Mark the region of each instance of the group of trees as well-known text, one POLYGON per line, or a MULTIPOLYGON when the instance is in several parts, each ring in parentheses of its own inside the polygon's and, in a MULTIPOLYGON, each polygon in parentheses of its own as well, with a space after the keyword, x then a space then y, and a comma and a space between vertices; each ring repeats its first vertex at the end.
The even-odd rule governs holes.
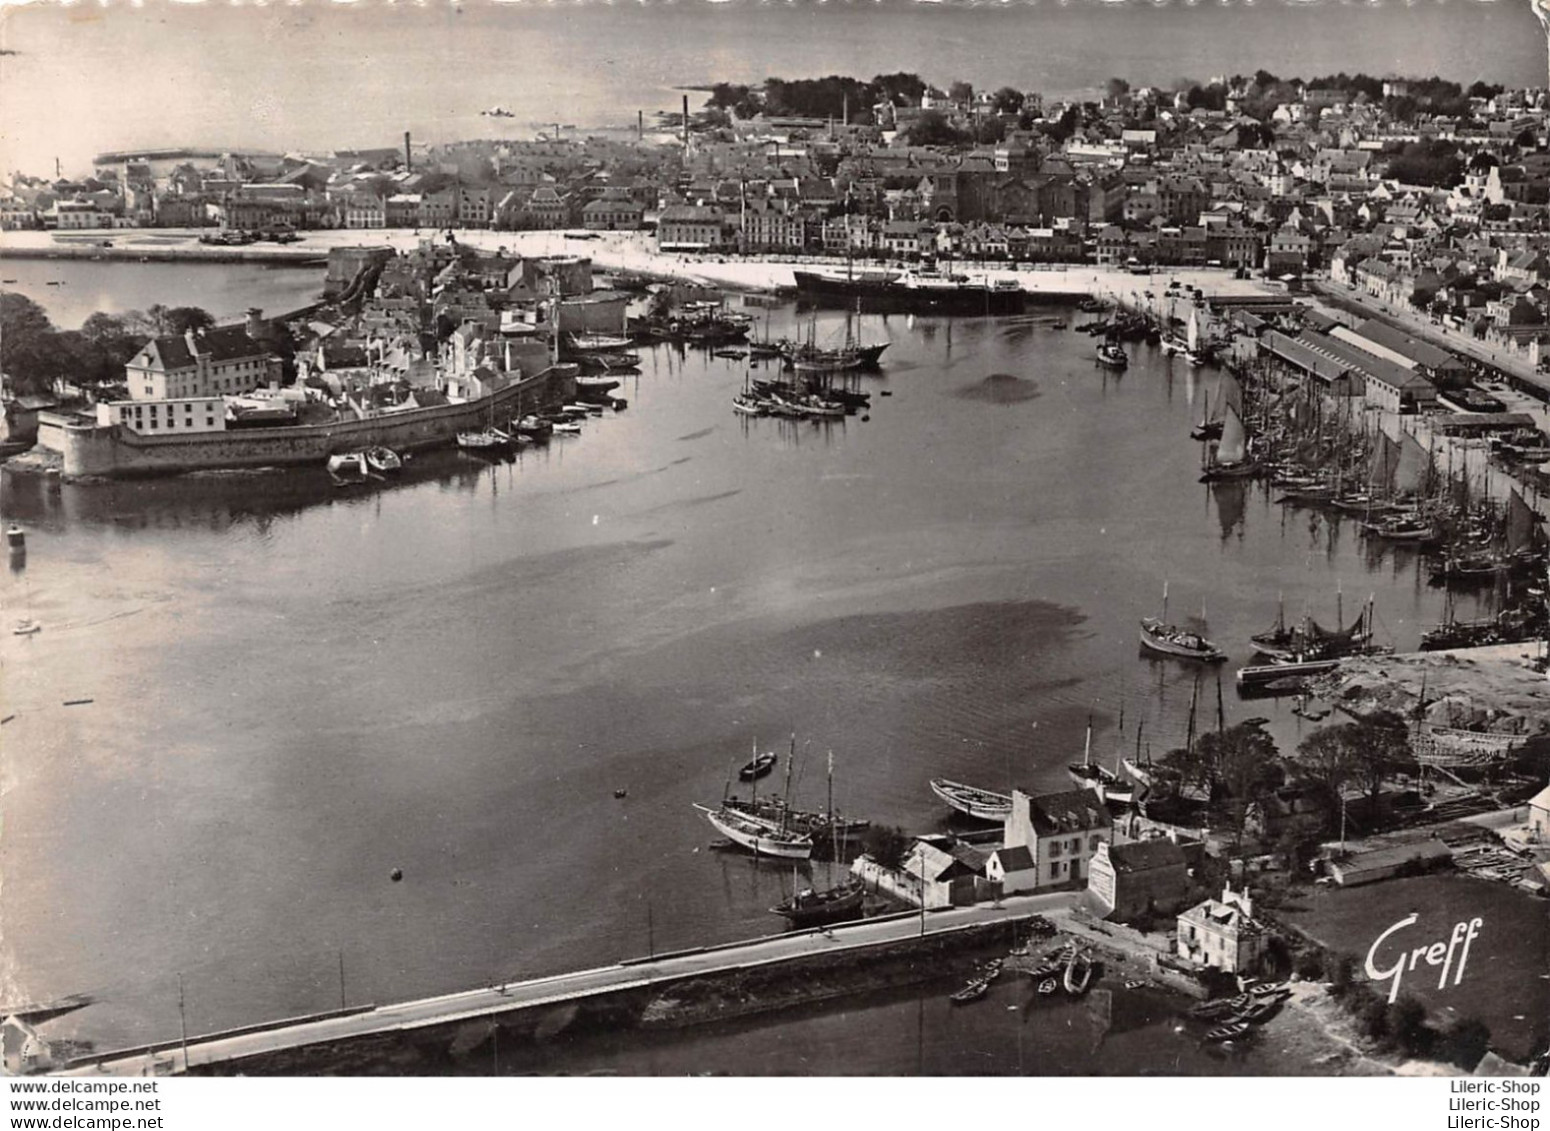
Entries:
POLYGON ((1354 1020, 1362 1035, 1382 1048, 1411 1057, 1426 1057, 1455 1065, 1466 1070, 1473 1070, 1490 1047, 1491 1033, 1489 1026, 1476 1017, 1462 1016, 1440 1028, 1432 1026, 1425 1004, 1406 992, 1391 1003, 1368 983, 1356 980, 1356 962, 1348 955, 1333 956, 1311 949, 1299 958, 1296 969, 1306 978, 1328 977, 1331 994, 1354 1020))
POLYGON ((207 311, 193 306, 169 307, 156 305, 143 312, 133 311, 117 316, 99 312, 89 316, 78 330, 58 330, 38 303, 16 292, 0 292, 0 366, 17 394, 47 394, 60 379, 79 385, 101 386, 120 383, 124 376, 124 366, 150 337, 209 328, 215 321, 207 311))
POLYGON ((1451 141, 1429 139, 1406 144, 1390 161, 1387 168, 1387 175, 1406 184, 1451 188, 1462 182, 1464 165, 1456 145, 1451 141))
POLYGON ((1293 763, 1283 761, 1272 738, 1256 724, 1241 724, 1201 735, 1192 745, 1171 751, 1161 761, 1174 777, 1181 793, 1196 793, 1242 839, 1250 812, 1294 777, 1315 788, 1323 799, 1329 829, 1338 827, 1345 795, 1356 788, 1367 798, 1367 812, 1374 812, 1383 787, 1412 759, 1406 722, 1393 712, 1380 712, 1359 720, 1321 729, 1302 740, 1293 763))

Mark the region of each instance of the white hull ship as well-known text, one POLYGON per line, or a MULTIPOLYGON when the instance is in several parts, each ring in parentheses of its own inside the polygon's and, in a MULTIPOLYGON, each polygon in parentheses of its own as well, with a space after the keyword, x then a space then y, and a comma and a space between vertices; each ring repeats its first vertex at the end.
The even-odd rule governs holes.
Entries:
POLYGON ((978 820, 1000 822, 1005 820, 1011 811, 1011 799, 1009 795, 981 789, 945 779, 937 778, 930 782, 931 789, 937 796, 955 810, 978 820))
POLYGON ((704 812, 714 828, 730 841, 751 851, 756 855, 786 859, 805 860, 811 857, 813 846, 812 838, 804 834, 794 834, 784 830, 778 823, 746 813, 725 808, 717 809, 695 806, 704 812))

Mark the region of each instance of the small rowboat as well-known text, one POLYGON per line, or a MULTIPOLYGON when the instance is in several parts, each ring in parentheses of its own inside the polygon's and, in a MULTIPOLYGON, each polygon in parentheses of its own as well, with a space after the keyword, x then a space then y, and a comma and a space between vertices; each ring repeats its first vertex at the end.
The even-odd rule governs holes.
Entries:
POLYGON ((764 776, 772 771, 778 756, 773 752, 768 751, 757 755, 737 772, 741 781, 752 781, 764 776))
POLYGON ((1232 1040, 1248 1032, 1250 1027, 1247 1022, 1235 1021, 1217 1027, 1209 1031, 1205 1036, 1206 1040, 1216 1042, 1224 1042, 1232 1040))
POLYGON ((1040 982, 1037 988, 1039 994, 1044 995, 1049 995, 1054 993, 1057 988, 1058 984, 1055 978, 1049 977, 1040 982))
POLYGON ((952 1004, 957 1005, 965 1004, 981 999, 989 990, 989 980, 979 979, 970 982, 962 989, 950 995, 949 999, 952 1004))

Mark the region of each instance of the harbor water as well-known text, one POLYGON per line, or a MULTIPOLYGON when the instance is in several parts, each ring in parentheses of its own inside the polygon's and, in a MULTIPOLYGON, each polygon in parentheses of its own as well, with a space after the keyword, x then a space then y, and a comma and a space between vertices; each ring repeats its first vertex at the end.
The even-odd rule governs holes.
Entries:
MULTIPOLYGON (((208 310, 219 322, 239 321, 249 307, 257 307, 273 318, 318 301, 322 286, 321 272, 315 267, 252 263, 215 265, 186 262, 96 262, 66 259, 52 260, 0 257, 0 290, 21 294, 39 304, 58 329, 76 329, 93 313, 121 314, 159 304, 166 307, 195 306, 208 310)), ((153 246, 158 237, 136 233, 137 242, 153 246)))
MULTIPOLYGON (((1135 628, 1170 592, 1170 619, 1196 620, 1231 653, 1223 704, 1227 721, 1262 714, 1284 747, 1304 733, 1284 701, 1238 702, 1230 677, 1278 606, 1330 622, 1373 595, 1379 639, 1409 649, 1444 607, 1406 551, 1369 557, 1352 524, 1279 508, 1260 485, 1202 485, 1189 429, 1217 377, 1138 345, 1122 377, 1096 366, 1092 339, 1040 316, 998 319, 864 318, 861 337, 890 340, 868 414, 826 424, 736 417, 744 362, 655 347, 619 391, 630 407, 498 465, 446 451, 415 458, 398 481, 335 489, 323 469, 84 485, 6 472, 0 505, 28 530, 28 554, 0 578, 0 602, 43 631, 0 638, 4 699, 3 971, 8 999, 92 993, 97 1003, 48 1027, 105 1049, 178 1036, 180 978, 190 1034, 361 1002, 388 1002, 770 932, 782 923, 767 910, 809 876, 717 851, 696 802, 713 803, 756 743, 782 755, 768 788, 781 788, 794 735, 793 800, 822 806, 830 750, 840 808, 913 831, 937 828, 946 816, 926 784, 939 774, 994 788, 1064 789, 1091 715, 1096 758, 1182 743, 1196 669, 1141 656, 1135 628)), ((844 314, 772 310, 768 332, 839 336, 844 314)), ((1170 1050, 1136 1041, 1130 1071, 1174 1071, 1170 1050)), ((1092 1054, 1074 1045, 1046 1055, 1052 1071, 1089 1071, 1092 1054)), ((916 1048, 895 1057, 866 1070, 914 1071, 916 1048)), ((1214 716, 1214 675, 1200 694, 1214 716)))

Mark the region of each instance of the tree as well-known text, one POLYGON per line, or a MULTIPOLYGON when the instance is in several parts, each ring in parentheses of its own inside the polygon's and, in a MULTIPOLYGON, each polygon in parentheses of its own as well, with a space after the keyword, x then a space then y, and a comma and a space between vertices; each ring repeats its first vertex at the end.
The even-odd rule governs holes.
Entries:
POLYGON ((1277 760, 1277 748, 1269 735, 1257 727, 1240 724, 1220 732, 1206 733, 1197 744, 1212 767, 1212 802, 1225 801, 1232 816, 1236 833, 1241 839, 1249 808, 1264 802, 1273 791, 1285 783, 1285 775, 1277 760))
POLYGON ((1007 133, 1006 122, 999 117, 989 117, 976 121, 973 127, 973 135, 975 143, 983 145, 993 145, 1004 141, 1007 133))
POLYGON ((1110 77, 1105 84, 1105 94, 1106 100, 1113 102, 1125 97, 1130 91, 1131 87, 1128 81, 1119 77, 1110 77))
POLYGON ((1503 92, 1503 86, 1496 84, 1491 84, 1476 80, 1466 91, 1466 97, 1471 98, 1492 99, 1503 92))
POLYGON ((1491 1031, 1485 1023, 1474 1017, 1465 1017, 1457 1020, 1442 1031, 1438 1038, 1436 1052, 1438 1058, 1469 1071, 1474 1069, 1490 1048, 1491 1031))
POLYGON ((974 95, 974 89, 972 84, 963 80, 955 80, 949 85, 948 96, 956 104, 965 105, 973 101, 974 95))
POLYGON ((1392 712, 1378 712, 1362 720, 1324 728, 1308 736, 1298 747, 1298 763, 1303 776, 1324 790, 1337 816, 1345 787, 1353 785, 1359 787, 1369 799, 1369 811, 1373 812, 1384 785, 1402 765, 1411 760, 1408 732, 1404 719, 1392 712))
POLYGON ((1067 107, 1062 113, 1060 117, 1047 131, 1049 137, 1056 142, 1061 143, 1070 138, 1075 131, 1081 124, 1081 112, 1075 105, 1067 107))
POLYGON ((764 107, 762 95, 746 85, 727 83, 716 83, 712 88, 711 96, 706 103, 706 107, 724 110, 741 118, 751 118, 762 112, 764 107))
POLYGON ((875 76, 870 85, 881 98, 897 106, 919 105, 928 85, 919 75, 909 72, 898 72, 892 74, 875 76))
POLYGON ((926 146, 946 146, 960 144, 964 139, 962 134, 952 126, 944 114, 935 110, 928 110, 921 113, 908 129, 906 136, 908 142, 913 145, 926 146))
POLYGON ((210 329, 215 323, 214 317, 207 311, 199 307, 187 306, 168 308, 163 317, 166 334, 181 335, 191 331, 197 332, 210 329))
POLYGON ((1010 86, 1004 86, 993 93, 992 98, 992 106, 998 114, 1018 115, 1022 110, 1025 102, 1024 93, 1010 86))
POLYGON ((875 825, 866 830, 863 840, 866 854, 882 867, 891 870, 899 870, 912 840, 897 826, 875 825))
POLYGON ((1353 764, 1353 781, 1364 790, 1371 804, 1375 805, 1384 785, 1400 767, 1413 760, 1407 726, 1403 718, 1391 711, 1380 711, 1352 724, 1349 734, 1353 764))
POLYGON ((31 299, 13 292, 0 292, 0 367, 10 380, 15 393, 41 394, 47 392, 56 378, 64 374, 63 356, 58 344, 58 334, 43 309, 31 299))
POLYGON ((1410 1056, 1416 1056, 1430 1051, 1433 1033, 1427 1026, 1427 1011, 1420 1001, 1408 994, 1403 995, 1386 1009, 1386 1027, 1389 1037, 1401 1051, 1410 1056))
POLYGON ((1275 143, 1275 129, 1266 123, 1240 123, 1236 128, 1236 147, 1241 149, 1267 148, 1275 143))

